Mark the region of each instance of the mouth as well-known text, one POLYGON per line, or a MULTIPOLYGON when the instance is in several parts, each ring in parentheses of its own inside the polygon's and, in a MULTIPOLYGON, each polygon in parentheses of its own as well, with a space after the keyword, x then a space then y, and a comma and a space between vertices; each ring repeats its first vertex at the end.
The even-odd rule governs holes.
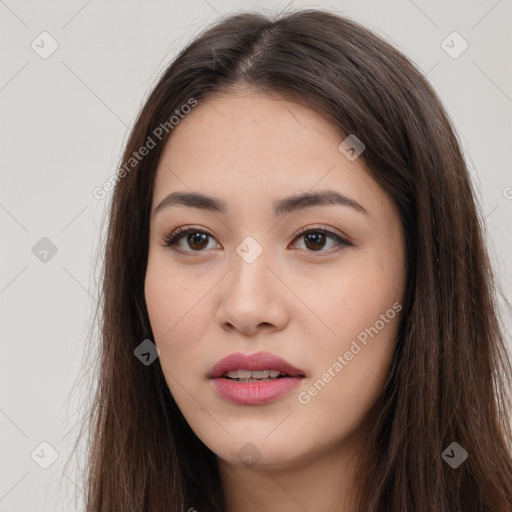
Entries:
POLYGON ((218 361, 211 370, 209 374, 209 378, 249 379, 261 380, 259 379, 274 379, 286 377, 305 377, 304 372, 297 368, 287 361, 273 354, 266 352, 259 352, 252 354, 234 353, 218 361))
POLYGON ((222 398, 232 403, 250 405, 259 405, 273 401, 296 388, 306 376, 304 372, 283 359, 270 353, 261 352, 249 355, 238 353, 233 354, 222 359, 214 366, 209 375, 213 387, 222 398))
POLYGON ((293 376, 276 369, 252 370, 238 369, 236 370, 232 370, 224 373, 221 377, 235 382, 241 382, 245 383, 252 382, 262 382, 291 377, 293 376))

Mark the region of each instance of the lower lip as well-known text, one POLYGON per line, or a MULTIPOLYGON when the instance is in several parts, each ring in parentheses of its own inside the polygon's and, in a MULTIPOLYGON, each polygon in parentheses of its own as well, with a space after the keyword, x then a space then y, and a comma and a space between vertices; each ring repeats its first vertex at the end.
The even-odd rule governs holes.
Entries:
POLYGON ((259 382, 253 382, 245 383, 233 381, 223 378, 216 378, 212 379, 212 384, 221 397, 233 403, 251 405, 256 405, 268 403, 291 391, 297 387, 303 379, 302 377, 286 377, 278 379, 259 382))

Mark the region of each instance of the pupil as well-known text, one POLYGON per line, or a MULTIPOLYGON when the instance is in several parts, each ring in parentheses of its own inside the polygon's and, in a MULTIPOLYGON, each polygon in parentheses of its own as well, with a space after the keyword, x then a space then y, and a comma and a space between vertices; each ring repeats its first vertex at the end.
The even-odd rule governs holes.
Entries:
POLYGON ((188 237, 189 245, 193 248, 199 249, 203 248, 200 243, 204 243, 205 240, 207 240, 207 235, 203 233, 190 233, 188 237), (200 247, 193 247, 194 244, 199 244, 200 246, 200 247))
POLYGON ((306 236, 306 244, 308 248, 312 248, 316 250, 320 249, 324 246, 325 242, 325 234, 323 233, 318 232, 316 233, 311 233, 306 236), (308 246, 308 242, 312 242, 313 243, 313 247, 308 246))

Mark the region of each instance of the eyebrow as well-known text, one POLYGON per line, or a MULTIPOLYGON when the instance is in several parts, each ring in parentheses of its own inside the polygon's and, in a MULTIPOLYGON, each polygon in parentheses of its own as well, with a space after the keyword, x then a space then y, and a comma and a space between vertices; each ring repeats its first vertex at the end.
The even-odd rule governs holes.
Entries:
MULTIPOLYGON (((368 215, 367 210, 356 201, 334 190, 322 190, 324 191, 302 193, 275 200, 273 204, 273 210, 274 216, 280 216, 295 211, 311 207, 330 205, 338 205, 350 207, 363 214, 368 215)), ((173 192, 164 198, 156 208, 154 213, 156 214, 165 209, 174 206, 182 206, 220 213, 227 213, 227 203, 221 199, 195 192, 173 192)))

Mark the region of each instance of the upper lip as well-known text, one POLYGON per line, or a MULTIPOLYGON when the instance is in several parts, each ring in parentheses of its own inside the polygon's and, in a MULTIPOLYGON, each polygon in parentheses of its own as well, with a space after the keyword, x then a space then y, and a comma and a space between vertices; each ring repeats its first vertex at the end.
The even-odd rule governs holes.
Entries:
POLYGON ((265 352, 259 352, 253 354, 233 353, 223 358, 216 363, 209 374, 209 378, 218 378, 230 371, 239 369, 252 370, 277 370, 286 375, 293 376, 305 376, 303 371, 295 367, 285 360, 271 353, 265 352))

